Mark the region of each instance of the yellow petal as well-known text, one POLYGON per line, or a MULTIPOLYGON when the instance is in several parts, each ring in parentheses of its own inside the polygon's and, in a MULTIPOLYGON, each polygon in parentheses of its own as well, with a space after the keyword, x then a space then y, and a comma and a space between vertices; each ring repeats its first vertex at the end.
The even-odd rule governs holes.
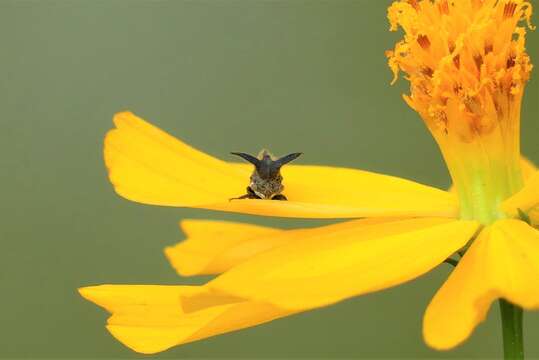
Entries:
POLYGON ((293 314, 267 304, 242 301, 231 302, 229 298, 221 298, 217 295, 213 296, 202 286, 167 286, 145 285, 103 285, 83 288, 79 290, 82 296, 111 312, 112 316, 108 319, 107 328, 114 337, 128 347, 137 352, 148 354, 159 352, 174 346, 202 339, 220 334, 258 325, 285 316, 293 314), (191 295, 198 294, 212 305, 190 312, 184 311, 181 298, 187 294, 191 295))
POLYGON ((248 200, 228 200, 245 194, 252 168, 251 164, 233 164, 216 159, 185 144, 148 123, 128 111, 115 115, 114 122, 117 127, 106 135, 104 154, 110 178, 117 193, 126 198, 141 203, 170 206, 191 207, 270 216, 316 218, 345 218, 379 216, 430 216, 453 217, 458 213, 456 198, 444 191, 399 178, 351 169, 316 166, 286 165, 282 170, 285 188, 284 193, 290 201, 248 200))
POLYGON ((283 230, 249 224, 221 221, 197 220, 184 220, 179 224, 188 238, 178 244, 165 249, 165 253, 171 264, 181 276, 186 276, 221 273, 251 257, 261 252, 284 243, 277 235, 283 230))
POLYGON ((502 207, 505 212, 511 216, 518 216, 518 209, 519 209, 525 212, 529 212, 535 208, 539 207, 539 171, 536 171, 526 182, 524 187, 518 192, 511 197, 506 200, 502 203, 502 207))
POLYGON ((437 293, 426 310, 423 326, 424 338, 428 345, 437 349, 450 349, 465 340, 479 323, 483 321, 492 302, 500 297, 528 309, 539 309, 539 232, 521 221, 515 220, 501 220, 481 232, 457 267, 437 293))
MULTIPOLYGON (((221 221, 197 220, 183 220, 180 225, 187 236, 187 239, 174 246, 165 248, 165 253, 172 265, 180 275, 185 276, 208 274, 219 274, 267 250, 284 245, 302 238, 313 232, 319 232, 318 228, 284 230, 242 223, 221 221)), ((398 220, 393 218, 373 218, 354 222, 346 222, 322 227, 323 231, 336 231, 352 226, 358 230, 358 226, 367 226, 377 223, 386 223, 398 220)))
POLYGON ((302 235, 292 232, 290 244, 278 247, 257 256, 233 268, 208 284, 214 291, 262 302, 267 302, 279 307, 294 310, 303 310, 327 305, 351 297, 390 287, 418 277, 442 262, 454 252, 466 244, 478 227, 478 223, 471 221, 455 221, 438 218, 423 218, 362 226, 362 221, 349 221, 344 228, 324 227, 316 229, 302 235))

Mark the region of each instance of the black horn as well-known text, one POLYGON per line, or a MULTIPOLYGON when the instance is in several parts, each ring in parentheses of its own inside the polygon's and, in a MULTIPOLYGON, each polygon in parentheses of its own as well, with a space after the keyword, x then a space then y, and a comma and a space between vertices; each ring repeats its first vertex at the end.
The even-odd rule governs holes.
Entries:
POLYGON ((231 154, 238 156, 244 159, 252 164, 256 167, 258 167, 260 164, 260 160, 253 156, 245 153, 237 152, 231 152, 231 154))
POLYGON ((297 153, 292 153, 282 157, 275 161, 275 165, 279 168, 288 163, 299 157, 299 156, 303 154, 304 153, 299 152, 297 153))

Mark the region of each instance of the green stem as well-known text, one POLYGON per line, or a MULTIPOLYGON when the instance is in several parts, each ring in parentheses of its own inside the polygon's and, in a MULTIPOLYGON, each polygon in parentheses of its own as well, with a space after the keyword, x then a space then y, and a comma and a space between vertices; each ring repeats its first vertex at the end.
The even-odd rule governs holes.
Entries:
POLYGON ((501 314, 503 335, 504 358, 513 360, 524 359, 523 340, 523 330, 522 326, 523 320, 523 312, 521 308, 506 301, 507 300, 500 299, 499 301, 501 314))

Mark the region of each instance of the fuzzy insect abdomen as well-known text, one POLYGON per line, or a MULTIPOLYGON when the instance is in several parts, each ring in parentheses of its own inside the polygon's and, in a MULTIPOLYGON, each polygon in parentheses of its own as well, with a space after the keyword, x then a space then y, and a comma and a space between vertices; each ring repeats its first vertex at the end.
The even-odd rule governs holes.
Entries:
POLYGON ((252 174, 251 179, 250 188, 259 196, 264 199, 271 199, 275 195, 279 194, 283 191, 284 187, 282 184, 282 176, 279 175, 273 178, 269 179, 262 179, 256 171, 252 174))

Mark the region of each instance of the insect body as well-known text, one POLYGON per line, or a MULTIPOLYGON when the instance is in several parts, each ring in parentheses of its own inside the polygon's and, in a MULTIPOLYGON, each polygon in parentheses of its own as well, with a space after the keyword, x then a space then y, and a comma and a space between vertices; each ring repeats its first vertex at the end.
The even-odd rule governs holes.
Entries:
POLYGON ((267 150, 262 150, 257 157, 244 153, 233 152, 232 154, 239 156, 256 166, 250 178, 250 184, 247 188, 247 194, 233 199, 260 199, 283 200, 288 200, 282 193, 284 187, 282 184, 282 177, 280 170, 283 165, 288 163, 300 156, 303 153, 291 153, 276 160, 267 150))

